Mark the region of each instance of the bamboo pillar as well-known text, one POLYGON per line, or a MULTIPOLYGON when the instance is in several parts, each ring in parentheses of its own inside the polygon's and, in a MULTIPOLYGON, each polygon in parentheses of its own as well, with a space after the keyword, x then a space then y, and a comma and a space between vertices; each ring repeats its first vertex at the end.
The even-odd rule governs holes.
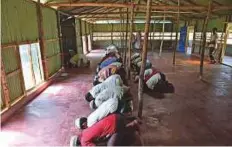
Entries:
POLYGON ((127 7, 127 12, 126 17, 127 21, 126 19, 126 32, 125 41, 125 45, 124 58, 124 65, 128 64, 127 63, 126 59, 126 55, 128 48, 127 49, 128 39, 128 28, 129 20, 129 16, 128 12, 129 14, 129 10, 127 7))
POLYGON ((111 23, 111 44, 113 44, 113 23, 111 23))
POLYGON ((58 32, 59 44, 60 48, 61 62, 62 68, 64 68, 64 54, 63 50, 62 35, 61 31, 60 18, 60 13, 58 10, 56 14, 57 16, 57 24, 58 32))
MULTIPOLYGON (((227 39, 227 35, 226 37, 227 33, 227 23, 225 23, 224 26, 221 36, 220 47, 219 59, 218 59, 221 64, 222 62, 223 57, 222 59, 223 53, 223 49, 224 43, 228 40, 224 40, 227 39), (225 34, 225 36, 223 35, 225 34), (224 36, 224 39, 223 37, 224 36)), ((226 22, 229 22, 229 16, 226 17, 226 22)))
MULTIPOLYGON (((203 32, 204 26, 203 28, 202 26, 201 37, 199 51, 199 55, 201 53, 202 49, 202 42, 203 36, 203 32)), ((203 24, 203 27, 205 23, 205 18, 203 24)))
POLYGON ((143 101, 143 90, 144 78, 144 74, 145 68, 147 57, 147 52, 148 36, 150 23, 151 11, 151 0, 147 0, 147 3, 146 18, 145 31, 143 47, 142 58, 142 63, 140 71, 139 79, 138 96, 138 102, 139 100, 138 105, 139 103, 138 110, 138 117, 142 117, 143 101))
POLYGON ((171 33, 171 48, 173 48, 173 35, 174 25, 172 20, 171 33))
POLYGON ((88 37, 87 26, 87 22, 86 21, 82 21, 84 22, 85 32, 85 36, 84 34, 85 41, 87 52, 87 53, 91 52, 89 50, 88 43, 88 39, 87 35, 88 37))
POLYGON ((131 60, 130 61, 131 57, 132 45, 133 29, 133 26, 134 12, 135 5, 133 3, 131 7, 130 22, 130 29, 129 44, 128 49, 127 64, 127 77, 130 81, 130 74, 131 60))
POLYGON ((120 50, 122 54, 122 50, 123 46, 122 48, 123 42, 122 44, 123 36, 122 28, 123 22, 123 17, 121 11, 122 13, 122 9, 119 9, 120 13, 120 50))
POLYGON ((4 96, 4 100, 6 105, 6 108, 9 108, 10 106, 10 98, 9 87, 8 87, 6 75, 4 65, 1 59, 1 84, 4 96))
MULTIPOLYGON (((222 63, 223 58, 225 54, 227 42, 228 37, 229 33, 229 29, 228 31, 227 26, 228 28, 227 24, 228 26, 227 22, 224 27, 225 27, 224 30, 225 33, 223 42, 222 47, 220 58, 220 62, 222 63)), ((231 21, 229 19, 228 17, 228 21, 231 21)))
POLYGON ((45 44, 44 39, 45 41, 43 26, 43 20, 42 11, 40 3, 40 0, 38 0, 37 4, 36 2, 37 12, 37 17, 39 36, 39 42, 41 54, 43 69, 44 74, 45 78, 45 80, 48 80, 49 78, 48 67, 46 57, 46 51, 45 44))
POLYGON ((124 31, 125 25, 124 15, 122 13, 122 56, 125 49, 125 35, 124 31))
POLYGON ((162 31, 162 38, 160 46, 160 50, 159 55, 160 57, 162 52, 163 47, 164 33, 165 25, 164 21, 165 23, 165 11, 164 14, 163 20, 162 31))
POLYGON ((198 27, 198 21, 196 21, 196 23, 194 27, 193 38, 192 48, 192 52, 193 54, 195 52, 195 48, 196 44, 195 46, 196 42, 196 38, 195 40, 196 36, 196 32, 198 27))
POLYGON ((203 74, 203 67, 204 61, 205 51, 206 37, 207 37, 206 34, 208 23, 209 18, 210 16, 212 4, 212 0, 209 1, 209 2, 207 14, 203 28, 203 33, 202 31, 203 35, 203 41, 202 48, 203 46, 201 54, 200 69, 200 78, 202 78, 203 74))
POLYGON ((177 19, 176 30, 176 34, 175 45, 173 55, 173 65, 175 65, 176 59, 176 51, 179 45, 178 40, 179 27, 180 15, 180 0, 178 0, 178 8, 177 19))
POLYGON ((152 45, 152 53, 154 54, 155 43, 154 45, 155 41, 155 31, 156 23, 154 22, 155 23, 151 25, 153 25, 152 30, 153 34, 152 32, 152 40, 153 38, 152 45))

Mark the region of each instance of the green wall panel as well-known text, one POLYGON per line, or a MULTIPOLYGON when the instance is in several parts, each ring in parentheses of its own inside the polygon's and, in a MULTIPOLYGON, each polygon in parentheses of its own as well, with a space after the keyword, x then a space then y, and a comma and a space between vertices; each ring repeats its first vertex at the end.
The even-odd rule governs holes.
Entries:
POLYGON ((59 42, 58 40, 54 41, 45 41, 46 55, 46 57, 49 57, 54 55, 58 53, 60 53, 60 49, 59 42))
POLYGON ((81 31, 81 20, 77 18, 76 17, 75 23, 76 37, 77 49, 77 53, 81 53, 82 54, 83 53, 82 46, 81 31))
MULTIPOLYGON (((54 41, 45 41, 45 50, 46 50, 45 54, 48 59, 48 68, 49 76, 51 76, 58 71, 61 67, 61 60, 60 55, 56 55, 59 53, 60 53, 60 45, 58 40, 54 41)), ((56 11, 52 9, 43 7, 42 10, 43 19, 43 23, 45 39, 57 39, 58 37, 57 19, 56 11)))
POLYGON ((23 95, 23 91, 22 87, 20 83, 20 73, 18 73, 18 74, 7 78, 8 87, 9 87, 10 98, 11 102, 15 100, 17 98, 23 95))
POLYGON ((87 35, 90 34, 89 22, 88 24, 86 21, 86 33, 87 35))
POLYGON ((86 31, 85 27, 86 27, 85 25, 85 21, 81 21, 81 28, 82 36, 86 35, 86 31))
MULTIPOLYGON (((110 24, 94 24, 93 27, 93 32, 111 32, 112 30, 112 25, 110 24)), ((143 32, 145 30, 144 26, 146 25, 144 24, 134 24, 134 31, 141 31, 143 32)), ((119 24, 113 24, 113 31, 116 32, 120 32, 121 30, 121 25, 119 24)), ((162 31, 162 24, 156 24, 155 27, 155 31, 162 31)), ((126 25, 123 25, 122 30, 125 31, 126 31, 126 25)), ((150 30, 152 30, 152 26, 150 24, 150 30)), ((128 29, 130 29, 129 26, 128 29)))
POLYGON ((225 20, 226 22, 226 18, 224 17, 219 17, 221 18, 213 19, 209 20, 209 21, 208 25, 207 30, 210 31, 215 27, 217 27, 218 31, 223 31, 224 25, 225 20))
POLYGON ((52 9, 44 7, 42 9, 43 23, 44 31, 45 39, 53 39, 58 38, 57 20, 57 18, 56 11, 52 9))
POLYGON ((2 58, 5 69, 5 72, 8 73, 9 73, 18 69, 19 69, 20 66, 18 62, 17 61, 17 57, 16 52, 14 47, 10 47, 12 48, 6 48, 2 49, 2 58))
POLYGON ((1 34, 1 38, 2 44, 10 43, 15 42, 20 42, 28 40, 34 40, 38 39, 38 27, 36 13, 36 6, 34 3, 26 1, 27 0, 1 0, 1 11, 2 9, 1 18, 1 30, 2 30, 1 34))
POLYGON ((60 69, 61 65, 61 60, 60 55, 56 55, 51 57, 50 56, 48 63, 48 68, 49 76, 52 76, 54 74, 60 69))
POLYGON ((6 105, 5 104, 3 90, 1 85, 1 97, 0 101, 1 105, 1 110, 5 108, 6 105))

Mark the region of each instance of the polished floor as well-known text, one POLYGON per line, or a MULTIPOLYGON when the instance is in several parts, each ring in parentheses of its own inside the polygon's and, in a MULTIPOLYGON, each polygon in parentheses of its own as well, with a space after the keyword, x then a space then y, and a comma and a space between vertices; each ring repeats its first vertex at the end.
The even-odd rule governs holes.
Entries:
POLYGON ((232 66, 232 56, 224 56, 223 61, 224 64, 227 65, 232 66))
MULTIPOLYGON (((143 116, 142 135, 145 145, 232 145, 232 68, 221 65, 212 65, 205 62, 204 75, 203 80, 199 80, 199 59, 181 54, 177 54, 176 66, 172 66, 172 53, 163 53, 161 58, 154 54, 149 53, 148 57, 152 61, 154 66, 166 74, 168 80, 174 84, 175 88, 175 93, 162 96, 150 96, 144 93, 144 105, 143 116)), ((68 70, 69 75, 66 77, 59 77, 56 82, 49 87, 35 99, 26 106, 18 111, 15 115, 4 124, 0 133, 0 146, 68 146, 70 137, 79 132, 74 126, 74 121, 76 117, 89 115, 90 111, 87 104, 84 99, 84 94, 91 88, 91 84, 93 77, 94 69, 102 53, 101 51, 95 51, 87 56, 91 59, 91 68, 83 68, 68 70)), ((137 84, 131 82, 131 91, 134 96, 135 106, 135 110, 137 107, 137 84)))

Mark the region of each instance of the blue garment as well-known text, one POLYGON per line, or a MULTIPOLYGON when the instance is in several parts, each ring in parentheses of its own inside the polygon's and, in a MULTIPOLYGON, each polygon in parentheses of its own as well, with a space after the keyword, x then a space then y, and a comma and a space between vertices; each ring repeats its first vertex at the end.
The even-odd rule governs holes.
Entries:
POLYGON ((100 65, 100 69, 101 69, 111 64, 112 63, 116 62, 117 60, 117 58, 115 57, 112 57, 108 58, 101 63, 100 65))

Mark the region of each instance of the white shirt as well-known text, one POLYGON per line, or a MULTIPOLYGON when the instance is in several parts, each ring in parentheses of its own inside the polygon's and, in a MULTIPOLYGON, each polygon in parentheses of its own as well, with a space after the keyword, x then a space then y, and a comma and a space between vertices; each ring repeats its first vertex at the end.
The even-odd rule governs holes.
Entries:
POLYGON ((109 99, 114 98, 119 99, 117 100, 121 100, 125 91, 124 91, 123 87, 119 86, 114 86, 116 87, 110 87, 106 89, 105 88, 102 92, 101 91, 95 99, 95 105, 98 107, 104 102, 109 99))
POLYGON ((96 98, 99 93, 103 90, 106 89, 111 86, 111 87, 118 86, 122 86, 123 84, 123 82, 120 76, 121 75, 115 74, 113 75, 112 75, 106 79, 106 80, 99 84, 93 87, 92 88, 89 92, 90 92, 90 94, 94 97, 92 98, 96 98))
POLYGON ((133 60, 141 55, 138 53, 136 53, 131 56, 131 60, 133 60))
POLYGON ((154 89, 155 85, 158 83, 161 78, 161 77, 160 73, 156 73, 156 74, 152 76, 149 80, 147 80, 146 84, 149 89, 154 89))
POLYGON ((217 48, 217 41, 218 37, 217 32, 216 34, 212 34, 211 37, 210 41, 215 41, 215 43, 211 43, 210 42, 209 47, 211 47, 217 48))
POLYGON ((93 112, 88 116, 87 121, 87 126, 90 127, 96 123, 97 122, 101 120, 105 117, 112 113, 113 113, 117 110, 118 106, 118 99, 108 99, 108 100, 102 103, 102 105, 101 105, 93 112))

